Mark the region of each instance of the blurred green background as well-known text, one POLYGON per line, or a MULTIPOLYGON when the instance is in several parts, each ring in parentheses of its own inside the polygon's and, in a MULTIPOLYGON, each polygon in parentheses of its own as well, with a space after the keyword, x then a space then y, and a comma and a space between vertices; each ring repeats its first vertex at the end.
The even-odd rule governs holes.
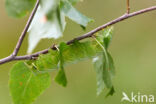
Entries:
MULTIPOLYGON (((121 102, 122 94, 124 90, 129 96, 132 91, 136 93, 147 94, 147 95, 152 94, 156 96, 156 40, 156 10, 136 17, 131 18, 127 20, 114 25, 114 33, 113 40, 109 48, 109 50, 112 55, 113 56, 116 68, 116 75, 113 80, 116 92, 114 95, 107 98, 105 98, 106 90, 98 97, 96 95, 96 77, 95 72, 92 65, 91 60, 80 62, 76 64, 65 67, 68 80, 68 87, 64 88, 58 85, 52 81, 51 85, 37 100, 34 104, 124 104, 128 104, 128 102, 121 102)), ((94 19, 96 21, 89 25, 86 31, 83 31, 78 25, 67 19, 68 23, 63 38, 58 41, 66 41, 71 39, 93 29, 98 26, 103 24, 123 14, 126 10, 126 0, 84 0, 84 3, 78 3, 76 6, 81 12, 94 19)), ((5 0, 0 0, 0 58, 7 56, 12 52, 14 48, 28 17, 28 16, 22 19, 15 19, 8 17, 5 11, 5 0)), ((9 78, 9 71, 12 66, 15 62, 11 62, 0 66, 0 104, 11 104, 11 98, 9 94, 8 82, 9 78)), ((151 6, 156 4, 156 0, 131 0, 131 11, 133 11, 151 6)), ((43 40, 38 46, 35 51, 37 51, 49 47, 55 41, 49 40, 43 40)), ((26 38, 22 47, 19 54, 26 54, 27 44, 27 38, 26 38)), ((56 74, 55 72, 51 74, 53 80, 56 74)))

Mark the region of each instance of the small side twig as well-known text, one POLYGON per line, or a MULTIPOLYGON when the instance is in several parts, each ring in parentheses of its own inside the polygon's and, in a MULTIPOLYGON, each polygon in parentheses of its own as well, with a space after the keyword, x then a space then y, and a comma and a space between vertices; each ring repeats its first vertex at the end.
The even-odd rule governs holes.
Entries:
POLYGON ((33 19, 39 5, 40 0, 37 0, 37 1, 33 10, 30 16, 24 29, 20 37, 19 38, 19 39, 14 50, 12 54, 12 56, 16 56, 17 55, 20 48, 25 37, 28 30, 33 19))
POLYGON ((130 2, 131 1, 127 0, 127 14, 131 13, 130 12, 130 2))

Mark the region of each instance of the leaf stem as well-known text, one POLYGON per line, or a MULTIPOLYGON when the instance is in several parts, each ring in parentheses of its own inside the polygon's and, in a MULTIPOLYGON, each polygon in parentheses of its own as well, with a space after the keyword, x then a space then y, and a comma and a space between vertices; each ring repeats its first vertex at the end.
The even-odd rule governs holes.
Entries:
POLYGON ((109 60, 106 49, 105 48, 94 36, 92 36, 93 38, 99 45, 102 49, 103 50, 106 61, 106 65, 110 66, 109 65, 109 60))

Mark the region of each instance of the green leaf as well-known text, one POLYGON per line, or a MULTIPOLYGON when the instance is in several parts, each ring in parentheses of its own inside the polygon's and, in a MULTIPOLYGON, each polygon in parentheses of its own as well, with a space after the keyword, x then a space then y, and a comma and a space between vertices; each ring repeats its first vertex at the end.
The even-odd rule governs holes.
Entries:
POLYGON ((60 0, 41 0, 41 4, 40 2, 41 6, 41 9, 49 21, 51 19, 52 21, 54 13, 56 12, 59 6, 60 0))
POLYGON ((59 10, 59 8, 53 10, 51 17, 50 18, 50 14, 48 18, 46 15, 48 14, 43 10, 45 9, 41 9, 44 7, 40 7, 40 9, 39 7, 35 16, 29 29, 28 45, 29 45, 28 49, 28 53, 31 53, 33 50, 37 45, 41 39, 49 38, 53 38, 56 39, 62 36, 62 34, 65 28, 66 23, 65 21, 65 17, 63 13, 59 10))
MULTIPOLYGON (((106 86, 106 87, 110 89, 110 87, 111 89, 113 85, 112 84, 111 74, 110 70, 111 70, 109 66, 110 65, 106 65, 108 64, 106 61, 105 56, 103 53, 101 61, 103 62, 102 67, 103 65, 103 69, 100 70, 103 70, 103 79, 106 86), (109 69, 108 70, 108 68, 109 68, 109 69)), ((110 62, 109 61, 109 63, 110 63, 110 62)))
POLYGON ((78 1, 72 0, 71 1, 65 0, 61 0, 61 3, 60 0, 41 0, 41 4, 36 13, 31 25, 29 29, 28 46, 28 53, 32 53, 32 52, 37 45, 41 39, 50 38, 59 39, 57 38, 61 37, 64 31, 66 24, 65 20, 65 16, 69 17, 72 20, 79 24, 83 27, 86 27, 89 22, 92 21, 92 20, 87 17, 83 15, 73 7, 71 3, 75 3, 78 1))
POLYGON ((47 73, 43 74, 39 74, 35 75, 33 73, 27 64, 23 62, 19 62, 15 64, 11 70, 10 75, 9 85, 10 91, 13 101, 14 104, 30 104, 42 93, 43 93, 44 90, 49 87, 50 83, 51 83, 51 79, 49 74, 47 73))
MULTIPOLYGON (((108 89, 112 89, 113 85, 112 84, 112 78, 115 74, 115 71, 114 64, 113 60, 111 56, 108 52, 107 49, 109 44, 111 40, 111 34, 112 28, 110 28, 104 31, 100 32, 99 37, 94 38, 95 40, 101 48, 103 51, 102 53, 95 58, 94 58, 93 62, 94 60, 94 66, 96 70, 97 76, 97 95, 98 95, 102 92, 105 87, 105 85, 108 89), (100 34, 104 33, 103 34, 103 35, 100 34), (102 37, 104 38, 101 38, 102 37)), ((115 91, 110 91, 113 92, 115 91)))
POLYGON ((59 53, 58 52, 53 50, 49 50, 49 51, 50 52, 45 55, 40 55, 37 60, 33 61, 31 64, 33 63, 38 70, 38 71, 42 71, 53 70, 58 68, 59 57, 59 53))
POLYGON ((65 87, 67 84, 67 80, 64 69, 64 62, 63 51, 66 50, 68 46, 64 43, 60 43, 58 53, 59 51, 59 63, 58 61, 59 67, 59 71, 56 77, 55 76, 55 81, 59 84, 65 87))
POLYGON ((110 96, 111 95, 112 96, 115 92, 114 88, 113 86, 107 94, 106 97, 110 96))
POLYGON ((32 53, 32 52, 42 38, 43 39, 48 38, 48 39, 52 38, 57 39, 62 36, 64 30, 66 25, 65 19, 65 15, 64 14, 60 9, 59 4, 60 4, 60 0, 41 0, 40 6, 39 7, 36 13, 31 25, 29 29, 28 46, 28 53, 32 53))
POLYGON ((94 67, 96 71, 97 77, 97 95, 98 95, 102 92, 105 87, 105 85, 108 89, 112 88, 113 84, 112 86, 112 79, 111 81, 112 78, 110 70, 112 69, 106 69, 107 67, 106 66, 106 62, 104 56, 105 58, 104 54, 102 54, 100 55, 94 59, 94 67))
POLYGON ((113 27, 112 27, 105 29, 101 31, 98 33, 98 37, 96 37, 97 40, 103 45, 105 45, 103 46, 107 49, 109 45, 110 44, 112 39, 112 35, 113 27))
POLYGON ((101 95, 99 94, 102 93, 103 89, 105 88, 105 84, 103 78, 103 71, 102 67, 103 69, 102 63, 103 65, 103 61, 99 60, 99 57, 95 57, 97 58, 94 58, 93 63, 94 61, 94 66, 96 73, 97 87, 97 95, 101 95))
POLYGON ((113 27, 110 28, 106 30, 108 31, 103 31, 106 32, 102 34, 105 34, 104 41, 103 39, 104 43, 104 44, 106 48, 107 49, 112 39, 112 35, 113 27))
POLYGON ((61 11, 69 18, 75 22, 85 27, 86 27, 88 23, 92 21, 93 20, 85 16, 75 9, 70 2, 63 0, 62 1, 60 5, 61 5, 61 11))
POLYGON ((110 73, 112 77, 115 75, 115 68, 113 59, 111 55, 109 55, 111 54, 107 52, 109 61, 109 65, 110 73))
POLYGON ((67 79, 65 74, 64 69, 60 69, 59 72, 58 71, 56 78, 55 76, 55 80, 56 82, 64 87, 66 87, 67 83, 67 79))
POLYGON ((74 5, 81 0, 67 0, 73 5, 74 5))
POLYGON ((77 41, 74 42, 74 43, 69 46, 68 47, 66 50, 64 50, 63 54, 65 62, 66 63, 75 63, 79 61, 86 60, 86 59, 94 57, 95 54, 98 54, 98 48, 96 51, 96 45, 95 47, 93 42, 85 41, 87 42, 81 42, 81 43, 77 41))
POLYGON ((6 6, 6 8, 8 15, 14 17, 19 18, 24 16, 31 11, 36 1, 37 0, 6 0, 5 4, 6 6))

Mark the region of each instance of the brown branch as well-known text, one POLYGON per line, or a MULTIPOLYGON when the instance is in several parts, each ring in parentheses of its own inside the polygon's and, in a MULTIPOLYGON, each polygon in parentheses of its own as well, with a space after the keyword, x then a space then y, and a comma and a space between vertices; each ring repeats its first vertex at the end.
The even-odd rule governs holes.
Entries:
POLYGON ((10 61, 18 59, 18 57, 16 57, 20 48, 25 37, 28 30, 33 19, 39 5, 40 0, 37 0, 37 1, 33 10, 30 16, 29 17, 29 18, 23 31, 21 34, 21 36, 20 36, 15 48, 12 54, 9 56, 0 60, 0 64, 7 63, 5 62, 10 62, 10 61))
MULTIPOLYGON (((152 7, 144 9, 128 14, 127 13, 120 17, 118 17, 118 18, 111 21, 103 25, 98 27, 91 31, 83 35, 73 39, 67 42, 68 45, 72 44, 75 40, 81 40, 87 38, 94 36, 92 35, 103 29, 107 27, 122 21, 131 17, 145 13, 151 11, 156 10, 156 6, 152 6, 152 7)), ((50 48, 40 51, 30 55, 20 56, 13 56, 15 57, 9 56, 5 58, 0 60, 0 64, 1 64, 12 61, 17 60, 30 60, 34 58, 39 56, 41 54, 45 54, 49 52, 47 51, 51 48, 55 50, 57 49, 54 47, 50 47, 50 48)))
POLYGON ((118 18, 107 23, 103 25, 98 27, 91 31, 81 36, 67 42, 67 44, 71 44, 72 43, 76 40, 81 40, 85 38, 90 37, 97 32, 109 26, 117 23, 126 19, 140 14, 154 10, 156 10, 156 6, 154 6, 149 8, 148 8, 137 11, 129 14, 124 14, 123 16, 119 17, 118 18))
POLYGON ((20 37, 19 38, 19 39, 14 50, 12 54, 12 56, 16 56, 17 55, 20 48, 25 37, 28 30, 33 19, 39 5, 40 0, 37 0, 37 1, 33 10, 29 18, 23 31, 20 37))

